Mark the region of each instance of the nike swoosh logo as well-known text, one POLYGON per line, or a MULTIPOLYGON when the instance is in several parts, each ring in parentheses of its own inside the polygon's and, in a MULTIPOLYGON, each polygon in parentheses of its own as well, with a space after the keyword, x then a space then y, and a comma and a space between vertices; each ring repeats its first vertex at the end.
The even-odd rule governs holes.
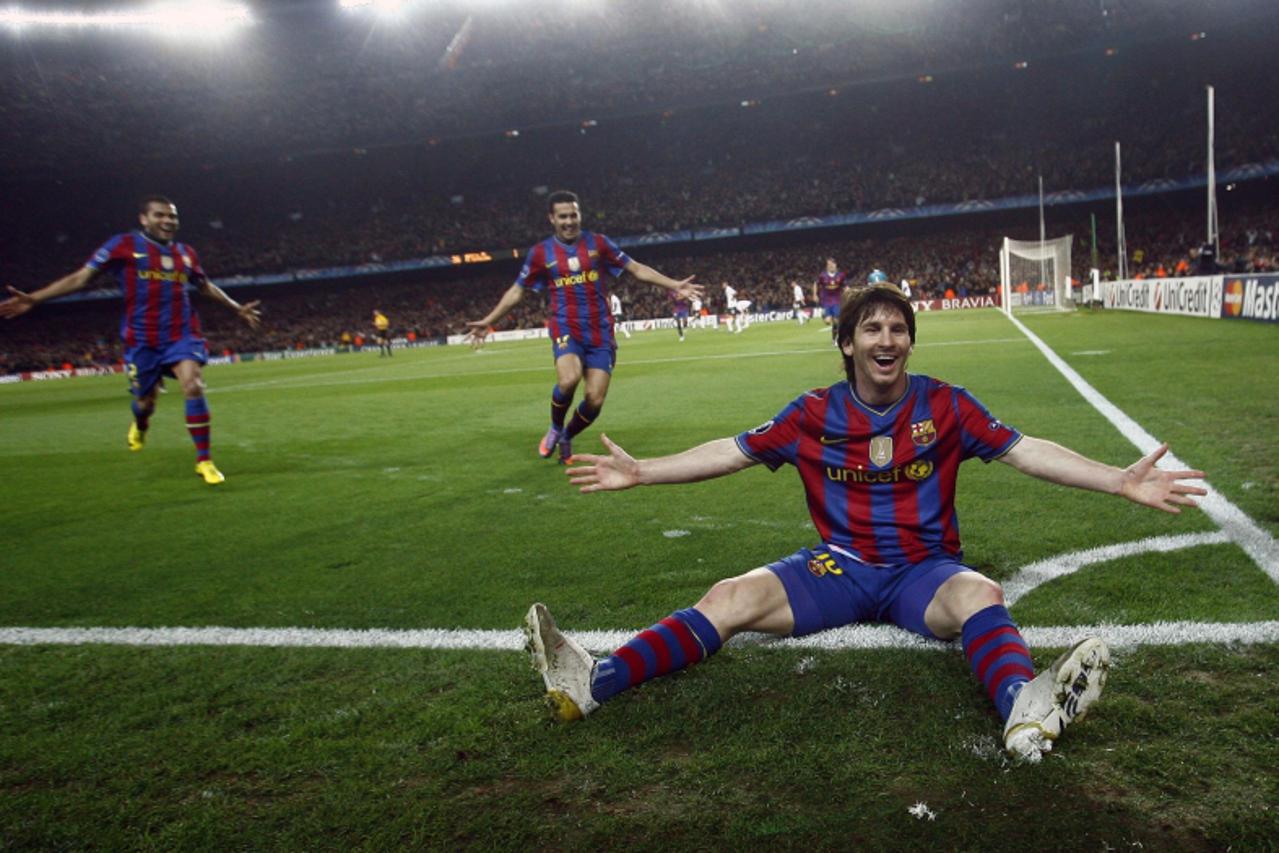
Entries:
POLYGON ((145 253, 134 253, 133 256, 136 259, 141 259, 146 258, 149 256, 145 253))
POLYGON ((820 443, 824 445, 834 445, 848 442, 851 438, 847 437, 829 437, 823 434, 819 439, 820 443))

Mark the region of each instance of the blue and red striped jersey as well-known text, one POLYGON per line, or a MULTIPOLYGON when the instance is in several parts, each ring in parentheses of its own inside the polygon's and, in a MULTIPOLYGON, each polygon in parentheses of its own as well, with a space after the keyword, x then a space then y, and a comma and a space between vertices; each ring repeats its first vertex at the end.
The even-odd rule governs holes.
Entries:
POLYGON ((823 305, 839 305, 847 276, 845 272, 841 270, 833 274, 823 269, 817 279, 817 283, 819 298, 823 305))
POLYGON ((121 336, 127 346, 162 346, 185 337, 202 338, 199 318, 189 299, 188 285, 204 281, 206 277, 195 250, 186 244, 175 241, 167 245, 153 240, 140 230, 113 236, 94 253, 86 263, 89 268, 114 275, 120 285, 125 305, 121 326, 121 336))
POLYGON ((631 260, 609 237, 583 230, 573 244, 565 244, 553 235, 533 246, 515 283, 520 286, 547 293, 547 329, 552 338, 568 337, 591 346, 612 345, 614 341, 613 322, 608 306, 608 290, 602 274, 619 277, 631 260))
POLYGON ((775 470, 785 462, 795 465, 803 481, 810 515, 825 544, 844 549, 865 563, 884 565, 919 562, 931 556, 946 555, 963 558, 954 501, 959 463, 974 456, 988 462, 1009 451, 1022 437, 1018 431, 999 422, 969 391, 926 376, 911 374, 905 396, 882 411, 860 402, 847 381, 805 393, 761 426, 735 437, 743 453, 775 470))

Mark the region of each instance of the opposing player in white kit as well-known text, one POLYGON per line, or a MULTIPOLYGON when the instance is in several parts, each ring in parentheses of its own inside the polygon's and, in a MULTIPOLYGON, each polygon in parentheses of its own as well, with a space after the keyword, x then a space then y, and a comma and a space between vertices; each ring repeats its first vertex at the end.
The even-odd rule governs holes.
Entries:
POLYGON ((627 339, 631 338, 631 334, 624 324, 622 303, 616 292, 610 292, 610 309, 614 322, 614 327, 621 330, 627 339))

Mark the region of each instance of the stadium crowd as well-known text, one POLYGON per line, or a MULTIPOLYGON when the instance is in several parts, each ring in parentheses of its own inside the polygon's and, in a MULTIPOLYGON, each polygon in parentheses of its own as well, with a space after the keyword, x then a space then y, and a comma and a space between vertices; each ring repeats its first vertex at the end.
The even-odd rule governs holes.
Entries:
MULTIPOLYGON (((813 0, 799 16, 770 0, 749 0, 720 7, 662 0, 655 4, 606 3, 589 9, 552 2, 515 17, 499 10, 424 4, 395 24, 302 2, 264 11, 265 20, 221 44, 168 43, 153 34, 114 32, 108 38, 23 34, 0 45, 9 85, 0 88, 0 229, 6 249, 0 283, 34 289, 77 267, 108 235, 131 228, 137 196, 157 190, 174 198, 184 219, 181 239, 195 245, 214 280, 486 250, 522 250, 547 234, 543 199, 550 189, 569 188, 582 195, 584 226, 617 237, 1032 195, 1040 175, 1049 193, 1111 186, 1114 140, 1123 142, 1125 183, 1172 181, 1204 174, 1204 85, 1217 88, 1216 169, 1279 162, 1279 94, 1263 61, 1279 40, 1279 22, 1262 0, 1244 0, 1227 8, 1185 0, 976 1, 961 15, 926 14, 937 0, 909 0, 850 13, 842 0, 813 0)), ((886 239, 857 229, 805 245, 719 240, 714 254, 656 257, 662 268, 710 284, 713 310, 725 280, 759 309, 790 307, 792 279, 807 285, 827 254, 836 257, 856 282, 874 265, 912 282, 918 296, 988 292, 996 284, 999 230, 977 218, 929 230, 910 223, 886 239)), ((205 311, 213 350, 238 352, 332 345, 366 330, 373 307, 387 311, 399 333, 434 339, 481 315, 515 273, 495 265, 490 276, 462 279, 432 274, 262 287, 267 328, 257 337, 205 311)), ((111 301, 90 301, 52 309, 0 330, 0 373, 116 360, 111 301)), ((1203 230, 1177 200, 1127 223, 1131 273, 1184 272, 1203 230)), ((1226 210, 1221 263, 1241 269, 1275 269, 1273 203, 1226 210)), ((666 315, 665 296, 623 282, 620 292, 631 318, 666 315)), ((1054 233, 1074 233, 1076 276, 1088 267, 1085 221, 1059 221, 1054 233)), ((528 301, 504 321, 509 327, 540 324, 540 308, 528 301)), ((1100 257, 1114 258, 1113 225, 1102 225, 1100 257)))

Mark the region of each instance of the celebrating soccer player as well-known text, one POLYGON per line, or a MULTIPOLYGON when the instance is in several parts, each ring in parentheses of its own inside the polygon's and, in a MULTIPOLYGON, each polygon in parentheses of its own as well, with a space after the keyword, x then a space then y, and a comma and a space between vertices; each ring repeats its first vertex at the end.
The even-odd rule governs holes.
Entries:
POLYGON ((832 338, 837 337, 837 326, 836 321, 839 314, 847 277, 846 273, 840 270, 834 258, 827 258, 825 269, 820 273, 813 286, 813 301, 820 306, 824 323, 832 327, 832 338))
POLYGON ((544 459, 558 452, 561 464, 572 458, 571 440, 597 418, 605 401, 616 356, 616 342, 604 274, 617 278, 625 271, 642 281, 688 296, 702 296, 703 286, 692 283, 692 277, 676 281, 629 257, 607 236, 582 229, 579 198, 572 192, 560 191, 548 195, 548 218, 556 233, 531 248, 518 278, 484 319, 466 323, 473 341, 522 301, 527 288, 547 291, 547 328, 551 339, 557 379, 552 391, 551 424, 537 450, 544 459), (566 426, 565 419, 577 388, 585 377, 584 397, 566 426))
POLYGON ((773 470, 788 462, 798 468, 821 542, 778 561, 715 584, 694 607, 677 611, 598 662, 560 631, 542 603, 531 607, 525 626, 535 667, 543 674, 549 701, 563 719, 576 719, 632 686, 700 662, 742 630, 796 637, 857 622, 886 621, 931 639, 960 639, 969 664, 1004 720, 1004 748, 1016 757, 1036 762, 1071 721, 1081 718, 1101 693, 1109 664, 1109 649, 1100 637, 1081 639, 1037 677, 1028 648, 1007 610, 1000 585, 963 563, 954 500, 958 465, 966 459, 999 460, 1022 472, 1058 484, 1117 494, 1139 504, 1174 513, 1207 491, 1183 481, 1202 478, 1202 471, 1156 469, 1166 445, 1123 470, 1094 461, 1050 441, 1027 436, 998 420, 967 390, 905 371, 917 332, 911 303, 892 284, 859 288, 840 311, 837 329, 847 380, 802 394, 772 419, 751 430, 665 457, 637 460, 602 435, 608 456, 580 454, 568 474, 583 492, 624 489, 639 485, 703 481, 763 463, 773 470))
POLYGON ((163 375, 177 378, 184 392, 187 428, 197 450, 196 474, 212 486, 226 479, 210 459, 210 416, 204 395, 202 366, 207 363, 208 352, 197 314, 189 299, 187 284, 193 284, 207 295, 236 312, 254 330, 259 326, 258 300, 241 305, 208 279, 193 248, 174 239, 180 225, 176 205, 163 196, 148 196, 139 206, 139 229, 114 236, 101 246, 80 269, 30 294, 9 287, 10 297, 0 303, 0 316, 10 320, 28 312, 41 303, 83 289, 99 272, 113 275, 119 283, 126 304, 120 330, 125 346, 125 362, 133 398, 132 409, 134 417, 127 434, 127 445, 131 451, 142 451, 163 375))

